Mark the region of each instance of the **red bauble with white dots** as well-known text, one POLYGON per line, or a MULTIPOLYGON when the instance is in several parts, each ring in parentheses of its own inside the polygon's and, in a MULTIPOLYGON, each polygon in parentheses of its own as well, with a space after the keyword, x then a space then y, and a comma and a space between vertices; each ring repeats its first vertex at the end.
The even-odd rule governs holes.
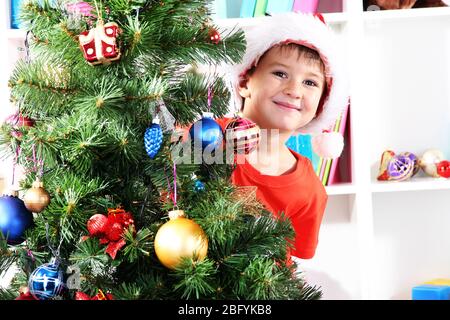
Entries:
POLYGON ((233 149, 235 153, 240 154, 247 154, 254 150, 258 146, 260 134, 260 129, 255 123, 250 120, 240 117, 238 117, 230 121, 227 125, 225 131, 226 144, 227 150, 233 149))

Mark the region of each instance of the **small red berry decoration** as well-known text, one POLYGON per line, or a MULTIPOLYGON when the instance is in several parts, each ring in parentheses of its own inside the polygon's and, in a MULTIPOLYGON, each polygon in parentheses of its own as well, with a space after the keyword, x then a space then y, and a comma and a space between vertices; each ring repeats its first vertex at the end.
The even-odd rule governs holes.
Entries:
POLYGON ((211 28, 209 32, 209 37, 210 41, 214 43, 214 44, 218 44, 220 42, 221 38, 219 33, 216 29, 212 28, 211 28))

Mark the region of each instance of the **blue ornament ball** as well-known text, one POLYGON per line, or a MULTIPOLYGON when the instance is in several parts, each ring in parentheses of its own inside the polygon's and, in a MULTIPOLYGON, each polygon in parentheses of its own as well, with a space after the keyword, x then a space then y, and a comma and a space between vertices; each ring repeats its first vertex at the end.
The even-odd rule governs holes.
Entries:
POLYGON ((13 196, 2 196, 0 199, 0 229, 3 234, 3 236, 7 238, 7 243, 11 245, 19 244, 24 241, 24 237, 23 237, 25 230, 32 226, 33 222, 33 216, 31 212, 26 208, 24 202, 17 197, 13 196))
POLYGON ((200 192, 205 190, 205 186, 203 182, 199 180, 196 180, 194 183, 194 189, 196 192, 200 192))
POLYGON ((39 300, 47 300, 55 297, 60 295, 63 291, 65 287, 64 280, 64 275, 63 271, 60 267, 59 263, 56 259, 52 259, 50 263, 43 264, 34 270, 29 279, 28 285, 30 292, 33 296, 35 298, 39 300))
POLYGON ((218 148, 222 144, 223 136, 222 128, 220 126, 212 117, 202 116, 204 117, 192 125, 189 131, 190 137, 194 142, 194 146, 201 145, 203 151, 207 148, 212 151, 218 148))
POLYGON ((144 143, 145 149, 150 158, 153 159, 157 154, 162 144, 163 137, 162 130, 160 126, 157 122, 153 122, 150 127, 147 128, 144 137, 144 143))

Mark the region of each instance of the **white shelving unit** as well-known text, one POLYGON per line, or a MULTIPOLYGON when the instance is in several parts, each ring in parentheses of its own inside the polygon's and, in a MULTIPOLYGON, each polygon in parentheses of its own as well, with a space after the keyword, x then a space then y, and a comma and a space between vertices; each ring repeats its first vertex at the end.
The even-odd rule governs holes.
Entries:
MULTIPOLYGON (((315 259, 298 261, 309 282, 323 287, 324 299, 410 299, 411 287, 434 278, 450 278, 450 211, 448 204, 450 193, 450 180, 430 178, 420 174, 409 181, 399 182, 380 182, 376 180, 379 160, 383 151, 389 149, 398 152, 409 151, 419 156, 428 148, 439 148, 450 160, 450 8, 436 8, 363 12, 362 0, 344 0, 344 13, 324 14, 325 19, 341 38, 346 48, 351 100, 351 164, 352 182, 327 187, 329 198, 315 259)), ((8 58, 0 60, 0 86, 0 102, 8 106, 7 80, 15 62, 23 53, 24 31, 9 29, 9 6, 0 15, 0 45, 8 50, 8 58)), ((218 24, 227 28, 237 25, 250 25, 259 18, 217 20, 218 24)), ((8 108, 1 108, 2 119, 7 113, 8 108)))

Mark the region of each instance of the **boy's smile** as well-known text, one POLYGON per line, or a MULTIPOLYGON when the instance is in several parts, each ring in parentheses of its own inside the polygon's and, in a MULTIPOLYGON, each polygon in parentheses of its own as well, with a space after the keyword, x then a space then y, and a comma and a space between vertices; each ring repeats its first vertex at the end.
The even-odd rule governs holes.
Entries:
POLYGON ((305 54, 292 47, 273 47, 259 61, 253 73, 249 75, 246 83, 240 87, 239 93, 245 98, 245 102, 243 115, 256 123, 263 129, 278 129, 282 132, 292 132, 308 124, 315 116, 324 88, 324 82, 323 67, 320 61, 312 59, 305 54))
POLYGON ((287 110, 300 112, 302 110, 301 108, 301 104, 293 104, 288 102, 275 100, 273 102, 280 107, 287 110))

